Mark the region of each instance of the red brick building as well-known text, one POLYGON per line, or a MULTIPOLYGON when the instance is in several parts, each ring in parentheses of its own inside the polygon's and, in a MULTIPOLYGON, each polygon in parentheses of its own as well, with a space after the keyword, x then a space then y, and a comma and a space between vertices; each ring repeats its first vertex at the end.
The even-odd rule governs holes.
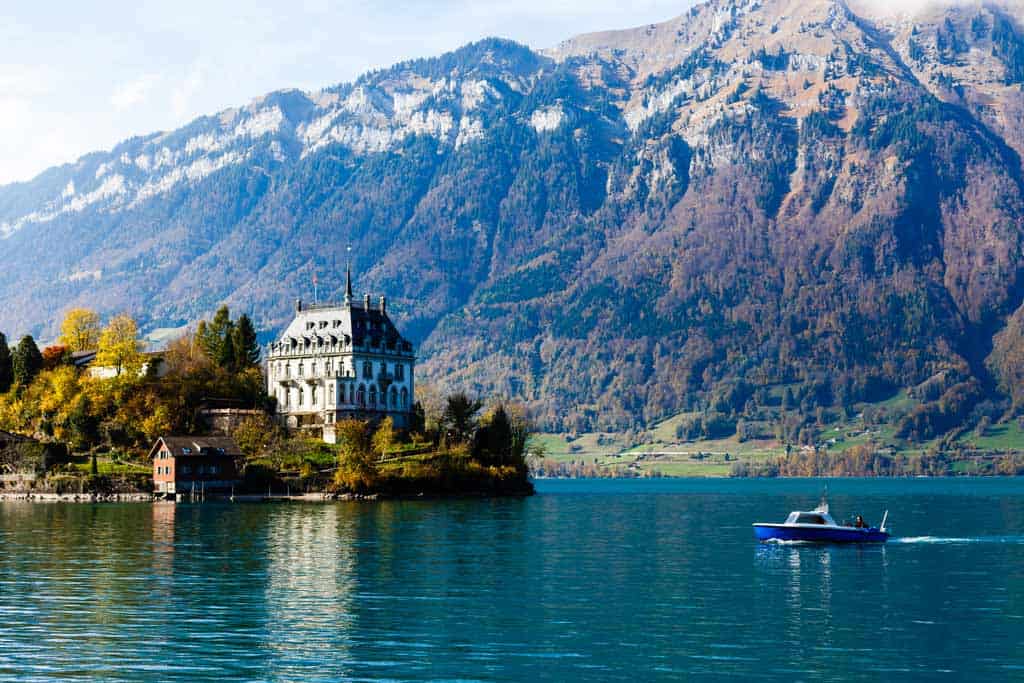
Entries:
POLYGON ((194 495, 229 492, 238 482, 236 463, 243 455, 231 437, 160 437, 150 451, 150 456, 153 462, 153 478, 156 493, 168 496, 194 495))

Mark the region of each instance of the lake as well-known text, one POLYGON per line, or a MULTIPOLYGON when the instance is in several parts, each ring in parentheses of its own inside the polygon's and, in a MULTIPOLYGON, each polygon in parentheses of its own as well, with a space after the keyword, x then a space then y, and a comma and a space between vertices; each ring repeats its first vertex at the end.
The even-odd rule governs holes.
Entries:
POLYGON ((200 680, 671 680, 726 677, 771 680, 1024 680, 1024 480, 829 480, 829 501, 837 519, 860 513, 876 525, 886 508, 895 539, 885 546, 861 547, 760 545, 752 539, 752 521, 781 521, 791 509, 815 507, 822 491, 822 480, 540 481, 533 499, 269 505, 75 504, 0 503, 0 679, 200 680))

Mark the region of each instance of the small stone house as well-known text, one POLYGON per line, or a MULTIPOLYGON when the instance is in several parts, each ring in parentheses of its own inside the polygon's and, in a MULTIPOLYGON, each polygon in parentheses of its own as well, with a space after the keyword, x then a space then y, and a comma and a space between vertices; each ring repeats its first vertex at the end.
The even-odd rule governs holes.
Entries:
POLYGON ((149 452, 153 465, 154 492, 167 497, 195 496, 230 492, 238 483, 237 462, 243 455, 232 438, 221 436, 203 437, 160 437, 149 452))

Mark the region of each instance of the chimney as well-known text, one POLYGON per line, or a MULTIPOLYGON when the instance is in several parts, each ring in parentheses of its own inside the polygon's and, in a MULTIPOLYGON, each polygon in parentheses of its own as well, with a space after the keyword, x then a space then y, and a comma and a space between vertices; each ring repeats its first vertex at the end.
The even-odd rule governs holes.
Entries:
POLYGON ((302 303, 301 299, 297 299, 296 302, 296 311, 298 312, 302 312, 302 303))
POLYGON ((367 311, 371 310, 370 309, 370 295, 365 293, 364 298, 364 309, 367 311))
POLYGON ((380 300, 380 313, 386 315, 386 297, 381 295, 380 300))

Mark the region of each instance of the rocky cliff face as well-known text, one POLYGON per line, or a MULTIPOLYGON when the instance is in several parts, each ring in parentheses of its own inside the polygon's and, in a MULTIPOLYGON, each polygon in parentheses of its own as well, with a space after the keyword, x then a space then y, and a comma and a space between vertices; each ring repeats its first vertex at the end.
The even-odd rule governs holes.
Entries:
POLYGON ((407 63, 316 94, 283 91, 168 133, 135 139, 0 191, 0 231, 6 259, 0 275, 0 330, 51 334, 63 308, 81 303, 107 311, 130 310, 150 329, 181 327, 224 302, 252 312, 266 330, 287 323, 291 300, 308 294, 314 272, 326 297, 341 293, 347 244, 352 244, 360 286, 389 293, 403 328, 419 345, 427 378, 528 400, 547 426, 559 428, 630 427, 705 402, 737 384, 803 380, 823 384, 834 403, 870 396, 880 387, 916 385, 938 375, 977 379, 992 396, 1012 392, 1022 293, 1024 53, 1019 3, 935 5, 903 16, 830 0, 712 0, 665 24, 574 38, 542 54, 498 39, 483 41, 440 58, 407 63))

